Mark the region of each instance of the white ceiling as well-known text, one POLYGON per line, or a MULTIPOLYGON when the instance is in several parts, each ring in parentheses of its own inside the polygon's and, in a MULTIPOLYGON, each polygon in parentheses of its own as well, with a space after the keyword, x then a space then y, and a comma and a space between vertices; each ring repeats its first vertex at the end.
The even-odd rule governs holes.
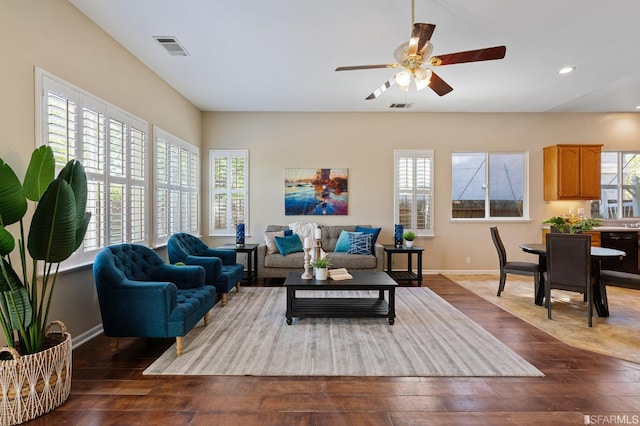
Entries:
POLYGON ((507 52, 504 60, 442 66, 435 71, 455 90, 441 98, 428 88, 418 93, 413 85, 407 95, 394 86, 377 99, 368 101, 364 98, 396 72, 390 69, 335 72, 337 66, 392 63, 394 49, 409 38, 411 31, 411 0, 68 0, 76 7, 200 109, 207 111, 388 111, 391 103, 413 103, 409 111, 448 112, 538 112, 553 111, 612 112, 635 111, 640 102, 640 0, 415 0, 415 21, 436 24, 432 40, 435 55, 506 44, 507 52), (170 56, 152 36, 175 36, 191 55, 187 57, 170 56), (566 65, 576 66, 576 71, 568 75, 558 75, 557 70, 566 65))

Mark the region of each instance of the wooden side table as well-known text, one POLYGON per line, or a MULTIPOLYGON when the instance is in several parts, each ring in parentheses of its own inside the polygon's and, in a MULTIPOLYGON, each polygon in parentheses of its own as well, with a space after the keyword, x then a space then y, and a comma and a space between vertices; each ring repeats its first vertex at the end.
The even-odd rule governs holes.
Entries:
POLYGON ((231 243, 216 247, 220 249, 232 250, 237 253, 241 253, 246 254, 247 264, 247 268, 244 272, 243 279, 248 282, 252 282, 257 280, 258 275, 257 271, 258 263, 258 251, 257 253, 258 244, 244 244, 243 246, 239 246, 235 244, 231 243))
POLYGON ((392 277, 396 281, 417 281, 418 286, 422 286, 422 254, 425 249, 414 246, 408 248, 406 247, 397 247, 394 245, 383 245, 387 258, 387 274, 392 277), (395 254, 406 254, 408 258, 408 265, 406 271, 392 271, 392 256, 395 254), (417 269, 418 273, 414 273, 412 269, 412 255, 416 253, 417 259, 417 269))

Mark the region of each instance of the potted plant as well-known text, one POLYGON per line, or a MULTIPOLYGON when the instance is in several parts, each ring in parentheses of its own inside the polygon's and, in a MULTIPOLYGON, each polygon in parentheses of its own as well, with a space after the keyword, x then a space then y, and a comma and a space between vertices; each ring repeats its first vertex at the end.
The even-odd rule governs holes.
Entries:
POLYGON ((575 217, 571 216, 567 217, 558 216, 554 216, 542 222, 545 224, 549 224, 551 227, 551 232, 565 233, 569 233, 573 234, 588 230, 592 230, 594 227, 598 226, 602 223, 599 219, 575 217))
POLYGON ((70 160, 54 180, 55 162, 52 149, 48 146, 42 146, 33 152, 22 184, 10 166, 0 159, 0 323, 8 347, 0 352, 0 374, 6 377, 17 377, 12 380, 0 380, 3 396, 0 414, 4 423, 21 423, 49 411, 63 403, 69 395, 71 380, 71 339, 63 324, 59 323, 62 333, 49 333, 48 317, 58 273, 59 264, 75 252, 83 240, 91 215, 86 212, 87 182, 83 166, 75 160, 70 160), (25 218, 29 201, 36 202, 27 235, 25 235, 25 218), (29 386, 33 376, 38 376, 38 381, 49 382, 49 386, 29 386), (19 223, 17 241, 7 227, 19 223), (10 255, 17 250, 14 260, 10 255), (56 367, 49 367, 54 362, 56 367))
POLYGON ((315 273, 315 278, 319 280, 326 280, 328 277, 328 269, 331 265, 331 259, 327 257, 322 258, 318 258, 313 260, 310 264, 314 269, 315 273))
POLYGON ((403 239, 405 240, 405 247, 409 248, 412 247, 413 242, 416 237, 416 235, 414 232, 410 231, 406 231, 403 235, 403 239))

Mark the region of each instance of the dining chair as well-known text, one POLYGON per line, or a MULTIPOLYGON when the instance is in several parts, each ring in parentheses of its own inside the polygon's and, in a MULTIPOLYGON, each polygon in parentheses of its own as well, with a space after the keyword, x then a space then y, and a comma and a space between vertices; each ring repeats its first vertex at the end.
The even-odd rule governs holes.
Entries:
POLYGON ((544 273, 545 295, 549 320, 552 316, 551 289, 557 289, 581 293, 586 296, 588 315, 588 326, 592 327, 593 305, 593 282, 591 272, 591 234, 579 234, 551 233, 546 235, 546 251, 547 269, 544 273))
POLYGON ((506 250, 503 244, 497 227, 490 227, 491 236, 499 256, 500 272, 500 280, 497 295, 499 298, 503 290, 504 290, 507 274, 515 274, 529 276, 533 276, 535 285, 534 294, 534 298, 540 284, 541 271, 540 267, 537 263, 520 261, 508 261, 506 250))
POLYGON ((608 313, 608 301, 606 287, 610 286, 636 290, 640 290, 640 275, 623 271, 607 270, 602 269, 599 274, 599 283, 598 281, 602 301, 608 313))

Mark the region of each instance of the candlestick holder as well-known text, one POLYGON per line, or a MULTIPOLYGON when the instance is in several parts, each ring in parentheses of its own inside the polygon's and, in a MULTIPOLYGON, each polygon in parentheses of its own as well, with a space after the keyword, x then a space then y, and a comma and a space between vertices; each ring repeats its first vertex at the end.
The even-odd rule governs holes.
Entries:
MULTIPOLYGON (((322 258, 321 257, 321 239, 317 238, 316 237, 314 244, 314 248, 313 246, 314 251, 313 258, 314 260, 322 258)), ((315 275, 315 271, 314 269, 314 273, 315 275)))
POLYGON ((304 267, 305 271, 300 278, 305 279, 312 279, 313 277, 311 273, 309 272, 310 264, 310 255, 309 253, 311 249, 311 247, 304 247, 303 249, 305 254, 304 255, 304 267))

